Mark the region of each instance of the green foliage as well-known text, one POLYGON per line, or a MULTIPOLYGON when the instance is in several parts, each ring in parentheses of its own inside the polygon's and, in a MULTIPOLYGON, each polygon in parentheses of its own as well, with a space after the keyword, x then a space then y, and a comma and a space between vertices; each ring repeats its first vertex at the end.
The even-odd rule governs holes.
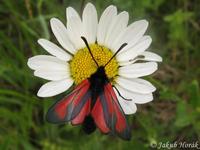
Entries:
POLYGON ((188 20, 189 21, 193 15, 193 13, 191 12, 184 12, 184 11, 180 9, 178 10, 172 14, 168 15, 164 17, 164 20, 169 23, 169 39, 173 42, 178 44, 177 41, 184 42, 184 43, 188 43, 187 39, 186 35, 187 37, 187 30, 185 30, 185 26, 188 20))
POLYGON ((160 68, 153 76, 148 78, 158 89, 154 96, 154 101, 144 105, 138 106, 138 111, 135 115, 127 116, 132 127, 132 140, 127 142, 109 135, 105 136, 101 134, 97 131, 90 136, 85 135, 82 131, 80 127, 73 127, 69 124, 61 125, 53 125, 46 122, 45 117, 48 108, 55 100, 60 99, 63 95, 52 98, 46 98, 44 101, 36 96, 37 91, 44 81, 33 76, 32 72, 27 66, 27 59, 33 55, 46 53, 37 43, 37 39, 41 37, 49 39, 56 42, 49 27, 49 21, 51 17, 59 17, 64 23, 65 19, 65 8, 69 6, 73 6, 80 12, 85 1, 71 0, 20 0, 16 1, 12 0, 2 0, 0 3, 0 107, 0 149, 5 150, 21 149, 32 150, 36 149, 53 150, 77 150, 92 149, 90 150, 114 149, 118 150, 125 149, 130 149, 143 150, 150 149, 150 145, 158 142, 179 140, 188 141, 194 141, 200 139, 200 77, 200 50, 200 24, 198 19, 200 15, 199 11, 200 7, 199 1, 179 0, 170 1, 168 0, 126 0, 107 0, 109 1, 96 0, 91 2, 96 5, 99 14, 110 4, 117 5, 119 11, 125 10, 129 12, 131 21, 145 18, 151 23, 147 33, 152 36, 153 42, 151 49, 162 56, 164 61, 159 67, 160 68))

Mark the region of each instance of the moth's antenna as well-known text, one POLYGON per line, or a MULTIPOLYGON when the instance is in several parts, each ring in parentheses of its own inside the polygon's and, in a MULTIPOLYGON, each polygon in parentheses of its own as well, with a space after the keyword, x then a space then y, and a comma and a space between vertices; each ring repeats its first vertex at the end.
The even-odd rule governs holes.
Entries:
POLYGON ((104 66, 105 68, 117 54, 127 45, 127 43, 123 43, 120 47, 116 52, 110 59, 104 66))
POLYGON ((98 68, 99 66, 92 53, 88 43, 85 37, 81 36, 81 38, 84 42, 89 51, 89 52, 92 57, 92 58, 97 66, 98 68))

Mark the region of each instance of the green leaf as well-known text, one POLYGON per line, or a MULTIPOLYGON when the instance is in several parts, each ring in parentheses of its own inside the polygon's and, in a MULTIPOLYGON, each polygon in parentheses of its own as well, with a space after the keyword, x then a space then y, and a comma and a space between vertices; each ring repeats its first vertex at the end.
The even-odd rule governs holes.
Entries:
POLYGON ((189 125, 192 124, 194 118, 193 113, 188 111, 187 107, 187 103, 183 101, 179 101, 176 112, 176 118, 175 125, 179 127, 184 127, 189 125))
POLYGON ((200 107, 200 91, 199 84, 197 80, 193 80, 191 84, 190 84, 188 88, 189 98, 189 102, 192 106, 194 108, 200 107))
POLYGON ((177 41, 180 42, 184 42, 181 44, 187 44, 187 39, 186 41, 187 35, 187 31, 185 29, 185 22, 189 20, 194 14, 191 12, 186 12, 181 9, 180 9, 175 12, 171 14, 164 17, 164 20, 169 23, 169 34, 168 36, 171 41, 173 45, 177 45, 177 41))

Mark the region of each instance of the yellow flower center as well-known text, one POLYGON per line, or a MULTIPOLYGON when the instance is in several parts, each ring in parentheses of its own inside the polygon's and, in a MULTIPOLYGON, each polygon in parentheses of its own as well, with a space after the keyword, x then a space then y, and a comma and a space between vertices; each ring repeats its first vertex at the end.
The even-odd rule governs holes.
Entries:
MULTIPOLYGON (((74 78, 75 84, 78 84, 84 80, 88 78, 94 73, 95 73, 98 67, 97 66, 91 56, 87 47, 86 46, 85 48, 78 50, 70 62, 70 69, 73 80, 74 78)), ((101 46, 97 44, 93 44, 89 46, 93 55, 99 66, 104 66, 110 59, 113 55, 113 54, 110 49, 107 48, 103 46, 101 46)), ((111 62, 105 67, 105 71, 108 78, 111 82, 115 79, 118 73, 118 68, 119 66, 117 61, 116 58, 113 58, 111 62)))

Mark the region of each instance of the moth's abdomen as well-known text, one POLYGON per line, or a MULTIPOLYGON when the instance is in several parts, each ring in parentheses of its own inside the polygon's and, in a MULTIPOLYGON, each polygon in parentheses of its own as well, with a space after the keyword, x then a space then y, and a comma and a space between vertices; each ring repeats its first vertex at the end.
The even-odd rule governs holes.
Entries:
POLYGON ((94 121, 92 117, 90 115, 86 117, 82 125, 83 130, 86 134, 90 134, 96 130, 96 126, 94 121))

